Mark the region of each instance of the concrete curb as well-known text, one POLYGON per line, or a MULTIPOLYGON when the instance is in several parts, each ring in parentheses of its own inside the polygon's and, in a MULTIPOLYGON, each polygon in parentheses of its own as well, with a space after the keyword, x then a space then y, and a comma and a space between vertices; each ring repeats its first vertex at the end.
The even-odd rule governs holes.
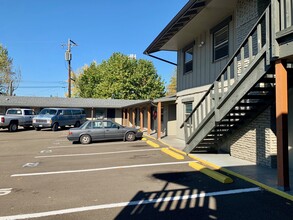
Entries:
POLYGON ((287 199, 291 201, 293 201, 293 196, 287 193, 282 191, 266 185, 255 180, 254 180, 242 175, 230 170, 219 166, 211 163, 202 159, 192 155, 187 155, 191 158, 195 160, 199 161, 204 164, 215 169, 217 169, 234 176, 240 179, 242 179, 253 184, 258 186, 270 192, 287 199))
POLYGON ((187 156, 188 154, 187 153, 175 148, 171 146, 170 145, 169 149, 178 153, 182 155, 187 156))
MULTIPOLYGON (((251 183, 264 189, 270 192, 282 197, 291 201, 293 201, 293 196, 287 193, 277 189, 264 184, 252 179, 242 175, 230 170, 214 164, 210 162, 206 161, 202 159, 189 154, 188 155, 189 157, 200 162, 205 165, 212 168, 223 171, 224 172, 251 183)), ((145 136, 158 141, 167 146, 171 147, 170 145, 166 144, 160 140, 157 140, 156 138, 149 136, 145 136)))
POLYGON ((178 160, 182 160, 185 159, 184 156, 171 150, 167 148, 162 148, 161 151, 178 160))
POLYGON ((234 181, 231 178, 223 174, 217 172, 206 167, 202 165, 197 163, 198 162, 191 162, 190 161, 189 166, 201 172, 218 181, 222 183, 231 183, 234 181))
POLYGON ((152 147, 156 148, 160 148, 160 145, 153 142, 149 140, 147 140, 146 143, 152 147))

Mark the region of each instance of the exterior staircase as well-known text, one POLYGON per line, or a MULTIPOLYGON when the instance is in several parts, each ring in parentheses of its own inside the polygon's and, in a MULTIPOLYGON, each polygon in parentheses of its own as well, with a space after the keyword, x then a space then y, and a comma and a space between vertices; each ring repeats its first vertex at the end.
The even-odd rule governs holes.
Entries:
POLYGON ((215 151, 222 142, 237 129, 254 119, 255 117, 275 102, 275 77, 273 61, 277 59, 279 55, 279 49, 276 37, 276 33, 291 27, 291 23, 288 19, 292 13, 287 7, 292 5, 292 1, 289 6, 287 0, 274 0, 268 7, 256 23, 241 45, 231 58, 219 75, 214 83, 210 87, 181 126, 184 130, 186 146, 184 150, 186 152, 215 151))

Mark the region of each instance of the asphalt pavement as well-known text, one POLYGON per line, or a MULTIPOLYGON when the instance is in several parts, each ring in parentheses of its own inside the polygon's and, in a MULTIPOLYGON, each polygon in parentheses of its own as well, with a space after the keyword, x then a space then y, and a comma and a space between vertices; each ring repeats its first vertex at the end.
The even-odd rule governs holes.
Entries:
POLYGON ((279 196, 242 179, 229 174, 224 174, 233 177, 233 183, 224 184, 206 175, 191 168, 188 164, 197 161, 184 155, 184 159, 177 160, 161 151, 162 146, 155 148, 143 141, 126 142, 120 141, 96 142, 89 145, 73 144, 66 139, 67 130, 55 132, 47 130, 38 132, 33 130, 10 133, 0 129, 0 220, 9 219, 60 219, 64 220, 81 219, 267 219, 292 219, 292 201, 279 196))

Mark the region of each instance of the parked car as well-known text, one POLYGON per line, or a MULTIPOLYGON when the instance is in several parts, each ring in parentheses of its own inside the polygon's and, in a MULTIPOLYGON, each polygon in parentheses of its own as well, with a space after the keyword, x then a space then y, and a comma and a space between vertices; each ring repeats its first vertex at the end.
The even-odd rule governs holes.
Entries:
POLYGON ((5 115, 0 115, 0 128, 9 128, 7 129, 11 132, 14 132, 18 130, 18 126, 21 126, 25 128, 26 129, 32 126, 32 119, 34 116, 35 115, 33 110, 31 109, 11 108, 7 110, 5 115))
POLYGON ((45 108, 41 110, 41 111, 37 116, 33 118, 33 125, 35 129, 35 130, 39 131, 43 128, 50 128, 54 131, 57 131, 59 127, 63 128, 66 126, 71 126, 78 127, 86 121, 86 115, 84 109, 76 108, 45 108))
POLYGON ((130 127, 126 127, 119 124, 110 120, 101 120, 103 119, 99 120, 88 121, 78 128, 71 128, 67 137, 68 141, 78 142, 78 141, 83 144, 88 144, 92 142, 92 141, 105 140, 118 140, 120 139, 126 141, 133 141, 136 139, 141 139, 143 134, 139 129, 130 127))

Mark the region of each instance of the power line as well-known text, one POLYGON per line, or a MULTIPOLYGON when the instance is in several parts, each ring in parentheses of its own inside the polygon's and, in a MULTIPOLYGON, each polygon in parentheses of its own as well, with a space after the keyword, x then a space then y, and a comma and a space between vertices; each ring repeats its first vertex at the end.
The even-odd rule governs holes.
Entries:
POLYGON ((25 88, 29 89, 36 88, 66 88, 66 86, 18 86, 18 88, 24 89, 25 88))
POLYGON ((20 83, 25 84, 37 84, 35 83, 40 84, 40 83, 43 84, 65 84, 68 82, 66 81, 20 81, 20 83))

